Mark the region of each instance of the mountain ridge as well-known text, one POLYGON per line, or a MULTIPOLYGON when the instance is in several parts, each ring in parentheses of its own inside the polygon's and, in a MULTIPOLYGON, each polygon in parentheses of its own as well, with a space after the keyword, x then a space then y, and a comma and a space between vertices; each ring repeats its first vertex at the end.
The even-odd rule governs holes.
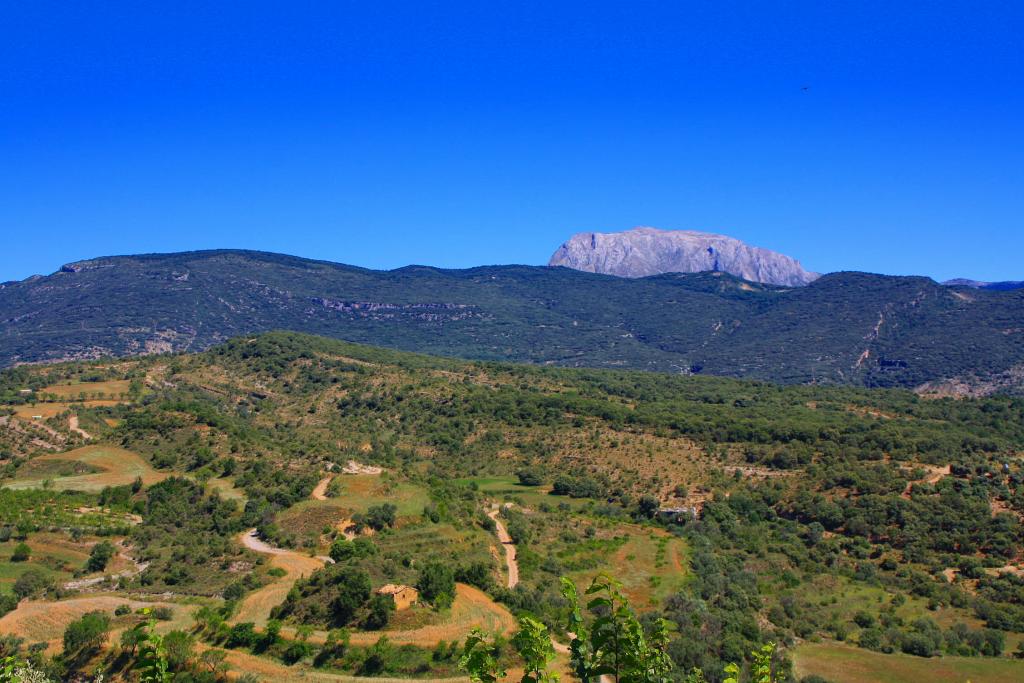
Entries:
POLYGON ((165 352, 196 351, 237 336, 283 328, 405 350, 457 357, 579 367, 628 368, 687 374, 711 374, 783 382, 915 387, 926 385, 968 387, 970 391, 1017 390, 1017 366, 1024 367, 1024 293, 950 288, 923 277, 894 277, 851 272, 829 274, 804 287, 783 287, 746 281, 724 273, 665 274, 634 279, 542 266, 488 266, 449 270, 417 265, 385 272, 269 252, 212 249, 207 251, 84 259, 54 273, 0 288, 0 365, 165 352))

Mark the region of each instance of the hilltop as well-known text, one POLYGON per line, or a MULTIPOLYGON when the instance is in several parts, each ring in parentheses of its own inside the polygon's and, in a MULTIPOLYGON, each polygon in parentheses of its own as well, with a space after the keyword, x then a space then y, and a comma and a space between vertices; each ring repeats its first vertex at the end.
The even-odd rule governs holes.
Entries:
POLYGON ((781 382, 924 388, 940 393, 984 393, 1019 390, 1024 362, 1024 290, 1004 292, 945 287, 925 278, 833 273, 797 289, 751 282, 723 273, 668 274, 630 279, 550 267, 494 266, 457 270, 412 266, 391 271, 378 271, 275 254, 229 250, 100 258, 69 264, 54 274, 5 285, 0 291, 0 365, 204 349, 233 336, 285 329, 435 355, 573 367, 628 368, 683 374, 711 374, 781 382))

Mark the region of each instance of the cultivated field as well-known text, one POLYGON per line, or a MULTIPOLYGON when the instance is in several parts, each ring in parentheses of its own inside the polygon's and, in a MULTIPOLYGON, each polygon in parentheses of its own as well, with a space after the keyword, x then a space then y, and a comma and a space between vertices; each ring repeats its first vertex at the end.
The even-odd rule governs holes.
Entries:
MULTIPOLYGON (((50 479, 54 489, 97 492, 108 486, 117 486, 130 484, 140 477, 146 486, 159 482, 169 475, 154 470, 139 454, 118 447, 105 445, 90 445, 66 453, 50 454, 36 458, 33 462, 46 462, 47 460, 80 462, 100 472, 50 479)), ((40 487, 49 479, 31 475, 25 478, 18 477, 6 484, 8 488, 19 489, 40 487)))
POLYGON ((130 385, 130 380, 109 380, 98 382, 87 382, 50 385, 40 390, 38 394, 55 396, 62 400, 77 400, 84 396, 87 399, 116 399, 128 397, 130 385))
POLYGON ((884 654, 835 643, 808 644, 796 648, 794 655, 795 671, 799 677, 816 674, 834 683, 863 683, 868 680, 877 683, 906 683, 912 681, 925 681, 932 683, 1018 683, 1024 679, 1024 661, 1001 658, 980 658, 947 657, 925 658, 901 654, 884 654))
POLYGON ((114 400, 88 400, 83 402, 74 403, 62 402, 51 402, 32 404, 12 406, 16 417, 23 420, 32 421, 38 417, 44 420, 52 418, 66 411, 73 410, 77 407, 107 407, 117 405, 121 402, 114 400))

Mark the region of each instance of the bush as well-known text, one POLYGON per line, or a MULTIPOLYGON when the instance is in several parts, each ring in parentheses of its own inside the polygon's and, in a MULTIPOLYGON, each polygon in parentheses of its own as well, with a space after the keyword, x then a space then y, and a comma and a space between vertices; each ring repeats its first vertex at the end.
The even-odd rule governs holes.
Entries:
POLYGON ((166 634, 164 638, 163 644, 169 666, 172 670, 179 671, 186 668, 193 656, 194 640, 190 634, 180 630, 173 630, 166 634))
POLYGON ((544 482, 541 474, 536 468, 523 468, 516 473, 520 484, 524 486, 541 486, 544 482))
POLYGON ((152 609, 152 615, 155 620, 168 621, 173 618, 173 609, 168 606, 157 606, 152 609))
POLYGON ((15 595, 7 594, 0 594, 0 617, 17 608, 18 599, 15 595))
POLYGON ((902 653, 925 657, 931 657, 934 653, 934 649, 932 641, 925 635, 918 633, 910 633, 904 635, 901 640, 900 646, 902 653))
POLYGON ((253 622, 245 622, 234 625, 229 632, 226 643, 228 648, 250 647, 255 643, 257 636, 253 622))

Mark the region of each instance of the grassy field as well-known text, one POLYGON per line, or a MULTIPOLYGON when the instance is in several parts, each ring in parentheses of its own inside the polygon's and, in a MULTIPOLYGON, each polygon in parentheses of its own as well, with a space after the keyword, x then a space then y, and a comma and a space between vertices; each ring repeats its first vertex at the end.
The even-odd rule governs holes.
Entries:
POLYGON ((554 505, 565 503, 576 509, 581 509, 588 504, 587 499, 575 499, 564 496, 554 496, 550 495, 551 486, 524 486, 518 483, 518 478, 513 476, 499 477, 489 477, 467 478, 459 481, 463 483, 475 483, 480 491, 499 502, 515 502, 526 507, 538 507, 542 504, 554 505))
POLYGON ((128 396, 130 384, 130 380, 110 380, 98 382, 87 382, 51 385, 39 390, 39 394, 56 396, 60 399, 73 401, 80 399, 83 395, 88 399, 97 399, 124 398, 128 396))
MULTIPOLYGON (((325 672, 298 666, 287 666, 268 657, 259 656, 236 650, 226 650, 227 654, 225 661, 232 672, 249 673, 257 676, 262 680, 274 681, 276 683, 366 683, 367 678, 325 672)), ((420 683, 469 683, 468 677, 435 679, 423 678, 412 679, 420 683)), ((373 677, 372 682, 377 683, 408 683, 411 679, 379 677, 373 677)), ((199 649, 206 649, 204 645, 199 649)))
MULTIPOLYGON (((131 484, 136 478, 141 477, 143 482, 147 486, 160 481, 169 475, 154 470, 139 454, 116 447, 104 445, 92 445, 64 453, 47 455, 37 458, 32 462, 61 461, 76 461, 100 471, 97 473, 55 478, 51 480, 54 489, 98 492, 106 486, 115 486, 131 484)), ((31 476, 23 478, 20 475, 5 485, 13 489, 35 488, 43 486, 46 477, 31 476)))
MULTIPOLYGON (((267 547, 270 566, 284 570, 285 575, 274 579, 266 585, 248 594, 242 601, 232 620, 235 623, 252 622, 259 626, 264 626, 267 622, 272 608, 282 603, 291 588, 299 578, 310 575, 324 565, 323 561, 298 552, 267 547)), ((266 547, 265 544, 256 542, 256 547, 266 547)), ((249 532, 245 533, 242 538, 246 537, 249 532)), ((245 540, 239 539, 244 544, 245 540)))
MULTIPOLYGON (((862 611, 877 615, 890 604, 892 596, 884 587, 855 582, 845 577, 821 575, 817 577, 807 586, 800 589, 802 596, 823 607, 832 619, 842 622, 848 622, 850 639, 855 641, 860 629, 850 621, 855 613, 862 611)), ((903 603, 896 608, 895 613, 906 623, 925 616, 947 629, 957 623, 965 624, 973 628, 981 628, 983 624, 970 609, 945 606, 932 610, 928 609, 928 600, 910 594, 903 603)), ((774 591, 774 586, 762 586, 766 595, 771 596, 774 591)), ((1006 641, 1015 642, 1012 635, 1006 641)))
POLYGON ((221 478, 214 478, 207 481, 206 485, 210 488, 218 492, 222 499, 239 501, 243 506, 247 499, 244 491, 235 487, 232 480, 221 478))
MULTIPOLYGON (((686 578, 686 544, 680 539, 636 525, 621 525, 614 528, 615 537, 611 541, 582 544, 582 551, 595 553, 604 559, 597 569, 570 572, 570 576, 583 588, 600 572, 608 573, 622 582, 624 591, 636 607, 659 606, 668 596, 677 592, 682 588, 686 578)), ((566 557, 572 557, 575 548, 571 548, 566 557)))
POLYGON ((29 421, 34 420, 37 416, 45 420, 56 416, 66 411, 73 410, 77 407, 108 407, 120 404, 120 401, 112 400, 88 400, 80 403, 53 402, 13 406, 17 418, 29 421))
POLYGON ((419 486, 404 482, 395 483, 379 475, 342 475, 337 478, 342 488, 340 496, 323 500, 308 500, 299 502, 278 515, 277 522, 281 529, 301 540, 318 538, 325 527, 335 528, 341 522, 350 518, 353 513, 363 511, 374 505, 389 503, 397 506, 397 526, 401 527, 419 518, 429 501, 428 493, 419 486))
POLYGON ((924 658, 900 654, 884 654, 835 643, 807 644, 799 646, 794 653, 795 671, 799 677, 816 674, 834 683, 905 683, 913 681, 926 681, 930 683, 1018 683, 1024 679, 1024 661, 1001 658, 968 658, 956 657, 924 658))
POLYGON ((191 623, 191 607, 163 602, 157 603, 147 603, 112 595, 95 595, 56 601, 25 600, 20 603, 17 609, 0 618, 0 633, 13 633, 25 638, 27 643, 47 642, 50 654, 60 650, 64 631, 68 624, 89 612, 98 610, 112 614, 118 606, 128 604, 133 610, 161 605, 173 608, 174 620, 161 623, 160 630, 165 631, 171 628, 185 628, 191 623))

